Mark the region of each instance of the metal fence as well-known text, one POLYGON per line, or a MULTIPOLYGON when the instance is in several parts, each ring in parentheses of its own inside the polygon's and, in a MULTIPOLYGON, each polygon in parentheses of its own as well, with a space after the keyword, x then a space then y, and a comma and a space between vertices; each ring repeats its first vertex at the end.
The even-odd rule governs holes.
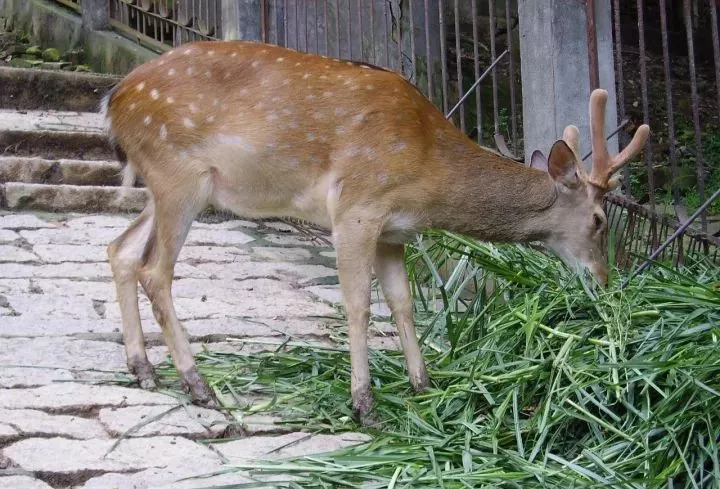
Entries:
POLYGON ((156 49, 167 49, 191 41, 206 39, 218 39, 222 37, 220 18, 220 2, 216 0, 110 0, 110 10, 111 26, 141 43, 146 44, 156 49))
MULTIPOLYGON (((629 117, 632 122, 619 136, 621 147, 628 142, 628 134, 642 121, 654 128, 642 160, 626 167, 626 185, 622 194, 609 197, 606 203, 617 237, 618 257, 656 248, 666 234, 720 184, 720 41, 718 37, 717 0, 612 0, 612 8, 619 120, 629 117)), ((501 134, 518 160, 524 153, 522 122, 517 0, 259 0, 258 40, 304 51, 379 65, 398 71, 446 113, 486 68, 507 50, 506 55, 451 118, 458 127, 481 144, 495 147, 494 135, 501 134)), ((160 49, 167 49, 195 39, 222 39, 221 0, 110 0, 112 26, 130 37, 160 49)), ((720 245, 719 208, 703 214, 699 224, 685 235, 679 261, 694 249, 710 253, 720 245)), ((592 83, 597 83, 596 41, 590 28, 588 40, 592 83)), ((80 0, 56 0, 77 6, 80 0)), ((588 17, 589 28, 595 22, 588 17)))
MULTIPOLYGON (((627 1, 613 0, 613 31, 615 47, 618 115, 621 120, 628 115, 635 123, 648 122, 654 130, 644 152, 644 160, 626 168, 625 200, 615 195, 608 203, 609 208, 622 207, 624 216, 611 221, 618 235, 619 256, 656 249, 669 229, 674 229, 720 185, 720 64, 720 44, 718 37, 717 0, 643 0, 627 1)), ((675 262, 681 262, 688 252, 699 251, 717 258, 717 249, 720 244, 720 208, 711 209, 711 214, 703 213, 698 224, 686 234, 671 253, 675 262)), ((627 132, 621 132, 621 146, 628 142, 627 132)))
POLYGON ((58 2, 79 12, 81 8, 81 0, 55 0, 58 2))

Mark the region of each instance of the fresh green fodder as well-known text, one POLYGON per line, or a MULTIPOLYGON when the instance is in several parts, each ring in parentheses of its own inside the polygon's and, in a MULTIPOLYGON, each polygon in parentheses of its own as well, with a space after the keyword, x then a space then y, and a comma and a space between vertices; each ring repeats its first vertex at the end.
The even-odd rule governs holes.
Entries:
MULTIPOLYGON (((616 285, 598 290, 543 253, 515 245, 493 246, 440 232, 408 248, 407 259, 417 300, 417 316, 431 381, 430 389, 418 396, 410 390, 401 351, 372 350, 370 359, 377 410, 384 429, 362 429, 351 420, 349 358, 346 350, 308 346, 291 341, 272 351, 249 354, 202 353, 198 358, 200 370, 220 393, 235 400, 245 413, 281 413, 289 426, 314 432, 365 431, 373 436, 370 442, 332 453, 232 467, 255 474, 291 476, 296 479, 273 487, 322 488, 468 488, 472 487, 547 488, 720 488, 720 269, 700 262, 680 273, 658 266, 620 292, 616 285), (271 400, 246 406, 244 400, 257 397, 271 400), (449 274, 439 270, 449 263, 449 274)), ((177 378, 170 363, 160 371, 170 382, 177 378)))

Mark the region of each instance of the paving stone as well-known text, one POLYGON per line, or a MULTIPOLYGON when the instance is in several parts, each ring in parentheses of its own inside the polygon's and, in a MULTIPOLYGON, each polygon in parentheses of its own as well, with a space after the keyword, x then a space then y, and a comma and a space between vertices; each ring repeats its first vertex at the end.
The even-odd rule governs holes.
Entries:
POLYGON ((50 473, 67 474, 90 471, 127 471, 140 470, 153 467, 178 466, 186 465, 193 466, 201 466, 205 463, 217 461, 219 457, 210 450, 194 442, 181 437, 153 437, 151 438, 131 438, 122 440, 114 450, 105 456, 113 444, 114 440, 70 440, 62 438, 32 438, 19 441, 5 448, 3 453, 22 468, 29 471, 50 473))
MULTIPOLYGON (((30 293, 30 280, 26 279, 8 279, 0 278, 0 294, 9 294, 26 293, 30 293)), ((0 274, 2 274, 2 269, 0 269, 0 274)))
POLYGON ((337 258, 337 255, 335 251, 322 251, 318 254, 324 257, 335 259, 337 258))
MULTIPOLYGON (((21 338, 17 337, 5 338, 0 343, 0 365, 28 366, 75 370, 126 371, 126 359, 123 344, 107 341, 94 341, 62 336, 39 337, 21 338)), ((148 359, 152 362, 158 362, 164 359, 165 354, 158 351, 148 359)))
POLYGON ((230 262, 241 260, 247 260, 250 255, 250 251, 239 248, 228 246, 184 246, 181 250, 178 259, 179 262, 187 261, 200 262, 215 262, 219 263, 230 262))
POLYGON ((27 279, 0 279, 0 290, 5 288, 8 294, 30 294, 39 295, 43 294, 66 297, 88 297, 94 299, 108 301, 115 301, 115 285, 109 280, 88 282, 87 280, 77 279, 53 278, 36 278, 31 281, 27 279))
POLYGON ((304 248, 291 248, 269 247, 253 247, 253 253, 258 257, 275 261, 289 261, 294 262, 298 261, 309 260, 312 256, 311 252, 304 248))
POLYGON ((136 216, 134 215, 126 217, 125 216, 111 215, 98 214, 94 215, 77 215, 80 217, 76 217, 66 220, 64 223, 67 227, 76 229, 85 228, 90 228, 105 227, 122 229, 127 228, 136 216))
POLYGON ((298 234, 267 234, 262 237, 267 241, 278 246, 286 246, 290 247, 299 246, 311 246, 315 244, 311 238, 298 234))
POLYGON ((35 262, 41 260, 38 256, 19 247, 11 245, 0 245, 0 262, 35 262))
POLYGON ((105 385, 101 386, 78 383, 60 383, 35 388, 23 389, 7 389, 0 392, 0 408, 15 409, 34 409, 64 411, 72 410, 77 411, 88 410, 95 407, 112 406, 145 405, 174 405, 178 402, 172 397, 162 394, 118 386, 105 385))
POLYGON ((8 424, 3 424, 6 422, 3 420, 0 424, 0 443, 10 439, 13 439, 19 436, 19 432, 14 428, 8 424))
POLYGON ((114 319, 108 319, 90 318, 80 319, 61 317, 40 318, 29 316, 16 316, 14 317, 5 317, 0 324, 0 338, 20 337, 29 338, 41 336, 50 337, 62 337, 83 334, 92 334, 113 335, 121 333, 121 321, 114 319))
POLYGON ((55 382, 68 381, 73 380, 73 376, 70 371, 62 369, 52 369, 29 367, 0 367, 0 388, 6 388, 33 387, 51 384, 55 382))
POLYGON ((108 262, 107 246, 95 245, 62 245, 58 244, 48 245, 40 245, 33 246, 33 252, 39 256, 45 263, 76 262, 108 262))
POLYGON ((77 319, 101 319, 94 307, 92 300, 88 297, 75 297, 71 300, 67 297, 57 296, 50 294, 28 294, 22 295, 6 294, 6 298, 12 308, 27 319, 32 319, 40 321, 45 321, 54 319, 59 317, 77 319))
POLYGON ((78 439, 108 438, 107 434, 98 420, 66 415, 51 415, 41 411, 25 409, 0 409, 0 420, 16 428, 23 437, 44 437, 61 436, 78 439))
POLYGON ((303 289, 312 293, 322 300, 332 304, 338 305, 342 305, 343 299, 341 290, 339 286, 308 286, 303 289))
POLYGON ((37 479, 27 476, 0 476, 0 489, 53 489, 49 485, 37 479))
POLYGON ((242 230, 242 228, 254 229, 258 227, 257 223, 251 221, 238 219, 233 219, 231 220, 224 221, 217 223, 213 223, 194 221, 192 225, 192 229, 225 229, 230 230, 237 229, 242 230))
POLYGON ((284 222, 280 221, 266 221, 262 223, 266 227, 278 231, 292 233, 298 233, 298 230, 293 226, 284 222))
MULTIPOLYGON (((87 280, 96 280, 101 279, 110 280, 113 276, 108 262, 96 263, 68 263, 35 265, 12 263, 3 264, 0 273, 3 278, 71 278, 87 280)), ((186 263, 178 263, 175 269, 175 278, 189 277, 198 278, 208 278, 210 274, 186 263)))
MULTIPOLYGON (((200 408, 192 405, 177 409, 127 435, 133 437, 142 437, 164 435, 174 435, 200 438, 217 437, 221 435, 227 426, 227 421, 220 411, 200 408)), ((99 411, 99 420, 108 432, 113 436, 121 436, 133 427, 165 412, 169 408, 161 406, 134 406, 123 408, 106 408, 99 411)))
POLYGON ((270 460, 328 452, 363 443, 371 439, 368 435, 357 433, 345 433, 337 435, 328 435, 322 434, 316 435, 300 432, 296 432, 277 436, 255 436, 235 441, 213 444, 212 446, 231 463, 241 463, 250 460, 270 460))
POLYGON ((14 231, 7 229, 0 229, 0 243, 9 243, 20 239, 20 235, 14 231))
POLYGON ((46 229, 28 230, 20 231, 20 235, 33 245, 41 244, 82 245, 101 245, 106 246, 123 232, 125 228, 111 228, 96 226, 87 226, 89 227, 76 228, 66 227, 50 229, 46 229))
POLYGON ((199 269, 222 279, 241 280, 252 278, 272 277, 280 279, 296 281, 305 281, 315 279, 322 277, 337 277, 337 271, 331 268, 320 265, 312 265, 293 263, 271 261, 263 262, 236 262, 224 264, 205 263, 196 265, 199 269))
POLYGON ((0 228, 21 229, 53 228, 57 225, 45 221, 32 214, 7 214, 9 215, 0 216, 0 228))
POLYGON ((193 229, 189 232, 185 245, 197 245, 228 246, 242 245, 251 242, 254 238, 240 231, 227 230, 208 228, 206 229, 200 228, 193 229))
MULTIPOLYGON (((221 465, 211 462, 206 462, 201 466, 197 464, 183 467, 175 466, 148 469, 132 474, 110 473, 101 475, 90 479, 78 489, 200 489, 216 487, 225 487, 230 488, 237 484, 253 482, 251 480, 243 476, 241 472, 221 474, 207 477, 206 475, 214 473, 224 469, 221 465)), ((255 479, 266 480, 272 480, 271 476, 255 479)), ((281 480, 287 480, 286 476, 281 480)))
POLYGON ((88 280, 93 279, 111 279, 111 271, 108 263, 66 263, 46 265, 36 265, 13 263, 6 263, 0 269, 0 273, 5 278, 76 278, 88 280))

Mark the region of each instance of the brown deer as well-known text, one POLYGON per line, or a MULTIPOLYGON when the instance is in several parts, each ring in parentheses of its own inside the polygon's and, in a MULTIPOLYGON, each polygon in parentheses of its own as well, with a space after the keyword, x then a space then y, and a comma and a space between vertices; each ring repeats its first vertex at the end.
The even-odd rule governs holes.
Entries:
POLYGON ((344 61, 259 43, 209 41, 185 44, 135 69, 103 100, 111 140, 127 163, 125 183, 133 183, 135 172, 144 180, 152 199, 126 231, 110 244, 108 251, 121 311, 128 366, 144 388, 154 387, 154 371, 146 355, 137 302, 137 282, 142 283, 181 379, 196 403, 213 406, 218 401, 197 370, 186 334, 176 315, 171 294, 174 265, 194 218, 209 204, 249 218, 286 216, 306 220, 332 230, 340 283, 349 326, 352 406, 362 420, 373 409, 366 338, 373 267, 392 311, 406 359, 410 383, 418 392, 428 385, 428 377, 415 332, 408 279, 403 256, 403 242, 424 229, 440 228, 495 242, 543 242, 570 264, 586 266, 603 284, 608 277, 605 253, 606 220, 601 201, 613 184, 611 174, 642 149, 650 128, 641 125, 627 149, 613 159, 608 155, 602 130, 607 92, 595 91, 591 98, 593 169, 587 176, 577 156, 578 129, 570 125, 562 138, 553 144, 547 160, 537 151, 532 163, 546 167, 548 171, 522 166, 474 143, 445 118, 421 92, 396 73, 362 63, 344 61))

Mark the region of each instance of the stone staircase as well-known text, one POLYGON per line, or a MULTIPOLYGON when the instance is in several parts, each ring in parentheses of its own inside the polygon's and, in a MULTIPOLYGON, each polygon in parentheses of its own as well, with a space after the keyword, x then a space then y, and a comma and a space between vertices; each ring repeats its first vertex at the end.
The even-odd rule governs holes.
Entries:
POLYGON ((0 98, 0 183, 0 207, 14 211, 33 210, 60 212, 76 211, 95 212, 139 212, 147 200, 146 190, 139 188, 121 188, 120 166, 114 157, 104 132, 103 121, 97 109, 101 97, 118 80, 113 77, 86 74, 0 68, 0 85, 10 87, 0 98), (55 97, 33 97, 37 89, 53 90, 51 82, 61 87, 62 99, 55 97))

